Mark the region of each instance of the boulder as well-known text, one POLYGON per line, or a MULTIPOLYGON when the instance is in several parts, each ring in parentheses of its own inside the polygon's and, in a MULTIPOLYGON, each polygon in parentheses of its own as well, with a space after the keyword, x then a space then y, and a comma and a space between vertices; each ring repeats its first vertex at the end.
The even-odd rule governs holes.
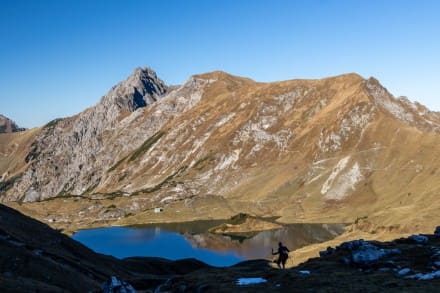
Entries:
POLYGON ((329 246, 325 251, 320 251, 319 253, 321 258, 322 257, 327 256, 333 254, 335 251, 335 249, 329 246))
POLYGON ((385 251, 382 249, 378 249, 377 247, 370 245, 372 246, 364 246, 355 251, 353 251, 352 256, 353 263, 361 265, 368 265, 378 261, 380 259, 386 255, 385 251))
POLYGON ((408 279, 425 280, 430 280, 440 278, 440 270, 438 271, 434 271, 429 273, 423 274, 424 273, 419 273, 405 277, 408 279))
POLYGON ((397 272, 398 275, 403 276, 408 274, 411 270, 408 268, 404 268, 397 272))
POLYGON ((420 235, 414 235, 410 236, 410 239, 417 243, 422 244, 423 244, 427 243, 429 239, 426 236, 422 235, 418 234, 420 235))
POLYGON ((335 249, 338 250, 342 249, 347 250, 351 252, 351 261, 342 260, 347 264, 354 264, 363 266, 372 264, 376 262, 382 258, 390 255, 401 254, 401 251, 398 249, 381 249, 370 243, 360 239, 361 240, 356 240, 343 243, 335 249))
POLYGON ((340 245, 336 248, 337 250, 342 249, 348 250, 351 251, 355 250, 362 246, 366 243, 363 239, 358 239, 360 240, 356 240, 345 242, 340 245))
POLYGON ((118 280, 115 276, 111 276, 110 279, 103 283, 101 287, 102 287, 102 292, 105 293, 136 293, 136 290, 128 283, 124 281, 118 280))

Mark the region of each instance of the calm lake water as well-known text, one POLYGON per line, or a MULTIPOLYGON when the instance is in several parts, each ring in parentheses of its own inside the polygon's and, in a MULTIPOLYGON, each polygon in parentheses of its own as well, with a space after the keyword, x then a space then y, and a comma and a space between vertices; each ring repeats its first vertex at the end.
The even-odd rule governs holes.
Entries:
POLYGON ((321 242, 332 239, 344 231, 344 224, 292 224, 280 229, 260 232, 237 236, 218 235, 206 232, 208 229, 221 223, 224 221, 199 221, 187 223, 160 224, 132 227, 115 227, 81 230, 71 237, 97 252, 121 258, 136 256, 160 257, 174 260, 186 258, 195 258, 214 266, 229 266, 248 259, 271 259, 271 248, 277 249, 277 242, 282 241, 291 251, 312 243, 321 242))

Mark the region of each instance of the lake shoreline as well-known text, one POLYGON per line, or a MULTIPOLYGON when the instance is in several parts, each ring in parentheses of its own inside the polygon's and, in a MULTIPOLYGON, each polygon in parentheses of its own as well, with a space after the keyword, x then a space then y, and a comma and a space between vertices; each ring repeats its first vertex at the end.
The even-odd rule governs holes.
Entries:
MULTIPOLYGON (((225 221, 214 221, 194 221, 183 223, 168 223, 130 226, 126 227, 111 227, 80 230, 71 237, 99 253, 111 255, 118 258, 133 257, 160 257, 175 260, 190 258, 194 258, 214 266, 230 266, 246 260, 261 259, 272 260, 271 250, 277 248, 277 244, 280 240, 293 251, 302 247, 330 240, 345 232, 345 224, 291 224, 280 226, 276 229, 260 231, 233 233, 212 233, 212 229, 221 226, 225 221), (175 244, 170 247, 170 242, 175 244)), ((238 218, 234 218, 225 222, 235 222, 238 218)))

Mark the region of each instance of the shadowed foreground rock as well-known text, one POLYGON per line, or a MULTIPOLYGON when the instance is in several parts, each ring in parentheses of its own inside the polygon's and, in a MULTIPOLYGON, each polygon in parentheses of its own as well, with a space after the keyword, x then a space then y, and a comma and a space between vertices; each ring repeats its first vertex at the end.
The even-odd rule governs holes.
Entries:
POLYGON ((274 269, 268 260, 255 260, 243 262, 229 268, 215 268, 193 259, 170 261, 164 259, 135 257, 121 260, 96 253, 65 235, 10 208, 0 205, 0 292, 100 292, 104 282, 110 282, 112 275, 122 282, 129 284, 138 292, 266 292, 270 291, 297 292, 338 292, 351 290, 368 292, 384 290, 389 291, 434 292, 440 285, 440 235, 420 235, 385 243, 359 240, 344 243, 335 248, 329 248, 318 258, 314 258, 294 268, 286 270, 274 269))

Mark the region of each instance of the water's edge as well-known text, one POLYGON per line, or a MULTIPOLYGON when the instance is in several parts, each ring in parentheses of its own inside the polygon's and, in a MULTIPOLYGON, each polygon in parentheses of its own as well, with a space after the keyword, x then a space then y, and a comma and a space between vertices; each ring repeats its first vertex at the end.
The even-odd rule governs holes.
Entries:
POLYGON ((278 242, 282 241, 291 251, 312 244, 326 241, 341 235, 345 230, 345 224, 288 224, 279 229, 262 231, 235 235, 225 235, 209 233, 209 229, 225 221, 216 220, 140 225, 126 227, 110 227, 79 230, 71 237, 99 253, 108 254, 118 258, 133 257, 160 257, 172 260, 188 258, 195 258, 213 266, 230 266, 245 260, 256 259, 271 259, 271 249, 276 247, 278 242))

